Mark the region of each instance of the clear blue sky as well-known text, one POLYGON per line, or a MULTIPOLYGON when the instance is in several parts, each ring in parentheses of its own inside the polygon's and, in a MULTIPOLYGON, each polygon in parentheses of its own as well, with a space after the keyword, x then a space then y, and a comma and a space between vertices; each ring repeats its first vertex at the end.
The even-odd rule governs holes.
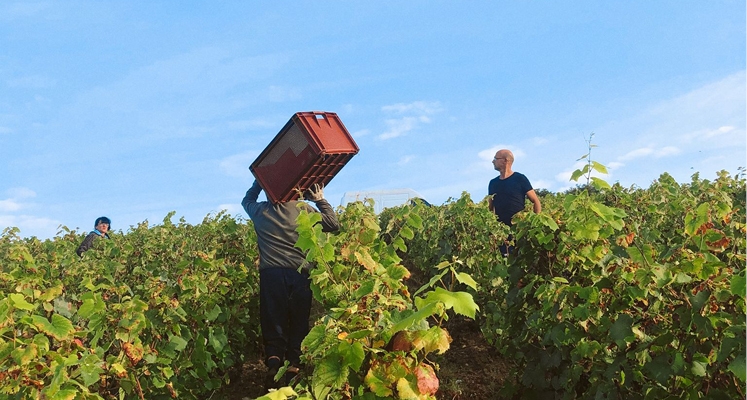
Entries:
POLYGON ((170 210, 193 224, 222 209, 241 216, 240 200, 254 179, 247 168, 295 112, 317 110, 337 112, 362 149, 324 190, 331 203, 338 206, 345 192, 411 188, 436 205, 467 191, 478 201, 486 195, 488 181, 497 174, 490 162, 497 148, 510 148, 516 155, 514 169, 527 175, 535 188, 561 191, 575 185, 567 179, 586 150, 585 139, 594 132, 593 159, 611 168, 606 181, 647 188, 663 171, 686 183, 694 172, 712 180, 722 168, 734 174, 746 163, 745 107, 745 1, 375 1, 364 2, 150 1, 0 2, 0 229, 16 225, 23 236, 54 237, 60 225, 88 232, 99 215, 111 217, 116 232, 146 220, 159 224, 170 210))

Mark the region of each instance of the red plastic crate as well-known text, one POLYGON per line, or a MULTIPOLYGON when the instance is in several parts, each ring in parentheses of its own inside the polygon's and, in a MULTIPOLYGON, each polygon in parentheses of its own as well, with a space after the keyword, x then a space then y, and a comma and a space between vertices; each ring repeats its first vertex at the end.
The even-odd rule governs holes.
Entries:
POLYGON ((335 112, 297 112, 292 117, 251 165, 250 169, 266 193, 269 200, 276 203, 299 199, 297 190, 304 191, 316 183, 327 185, 342 168, 359 150, 357 145, 335 112))

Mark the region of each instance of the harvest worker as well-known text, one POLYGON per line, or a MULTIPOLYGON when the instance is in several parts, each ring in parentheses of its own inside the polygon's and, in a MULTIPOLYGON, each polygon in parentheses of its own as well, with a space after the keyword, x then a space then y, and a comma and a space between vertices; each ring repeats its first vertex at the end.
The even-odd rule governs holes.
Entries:
MULTIPOLYGON (((525 208, 525 199, 528 198, 533 204, 533 210, 536 214, 541 212, 541 203, 531 184, 526 176, 518 172, 512 170, 514 159, 513 153, 509 150, 505 149, 500 149, 495 155, 492 162, 495 170, 499 171, 499 176, 491 180, 488 187, 488 194, 492 196, 489 205, 490 210, 496 214, 499 221, 511 227, 512 223, 511 221, 514 215, 525 208)), ((507 255, 511 249, 505 244, 501 246, 502 254, 507 255)))
POLYGON ((268 370, 265 380, 265 389, 278 388, 280 383, 274 381, 274 377, 287 359, 290 364, 285 383, 288 384, 299 371, 302 339, 309 333, 309 321, 312 297, 307 263, 303 252, 294 246, 299 237, 296 220, 302 208, 310 212, 321 212, 321 225, 324 232, 339 231, 339 223, 332 207, 323 197, 323 187, 316 183, 306 194, 307 199, 314 202, 319 211, 302 201, 295 200, 273 204, 266 201, 256 202, 262 188, 256 180, 247 192, 241 204, 251 219, 256 232, 260 259, 259 263, 260 283, 260 319, 266 365, 268 370))
POLYGON ((80 256, 86 251, 90 249, 93 245, 95 239, 101 237, 109 239, 108 231, 110 230, 111 221, 108 217, 103 216, 96 219, 94 226, 94 230, 90 232, 76 250, 76 254, 80 256))

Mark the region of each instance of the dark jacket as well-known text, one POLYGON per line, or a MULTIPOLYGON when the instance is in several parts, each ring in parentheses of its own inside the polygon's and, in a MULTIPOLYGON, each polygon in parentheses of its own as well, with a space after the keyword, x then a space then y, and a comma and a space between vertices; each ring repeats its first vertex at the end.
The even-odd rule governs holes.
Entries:
POLYGON ((241 204, 251 219, 256 232, 260 257, 259 269, 280 267, 296 269, 305 264, 305 254, 294 246, 299 236, 296 231, 297 225, 296 220, 302 207, 310 212, 320 212, 322 217, 321 224, 324 232, 331 232, 339 230, 339 223, 332 207, 325 199, 315 202, 319 211, 302 201, 291 201, 275 204, 266 201, 256 202, 262 187, 255 181, 254 185, 248 190, 241 204))
POLYGON ((82 252, 83 253, 88 250, 93 246, 94 240, 99 237, 103 237, 109 240, 109 234, 103 234, 102 236, 101 232, 95 229, 88 234, 83 241, 79 246, 76 251, 77 256, 82 256, 82 252))

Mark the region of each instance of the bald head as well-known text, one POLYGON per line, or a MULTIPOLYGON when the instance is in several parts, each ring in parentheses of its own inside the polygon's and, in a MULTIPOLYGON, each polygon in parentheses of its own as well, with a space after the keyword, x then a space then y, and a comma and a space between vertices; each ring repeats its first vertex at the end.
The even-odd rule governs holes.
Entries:
POLYGON ((511 173, 511 166, 514 160, 514 157, 511 151, 507 149, 500 149, 496 154, 493 159, 493 163, 494 169, 500 172, 502 177, 508 177, 511 173))
POLYGON ((512 152, 510 150, 506 149, 502 149, 497 152, 495 157, 498 158, 505 158, 507 162, 512 163, 514 160, 514 156, 512 152))

